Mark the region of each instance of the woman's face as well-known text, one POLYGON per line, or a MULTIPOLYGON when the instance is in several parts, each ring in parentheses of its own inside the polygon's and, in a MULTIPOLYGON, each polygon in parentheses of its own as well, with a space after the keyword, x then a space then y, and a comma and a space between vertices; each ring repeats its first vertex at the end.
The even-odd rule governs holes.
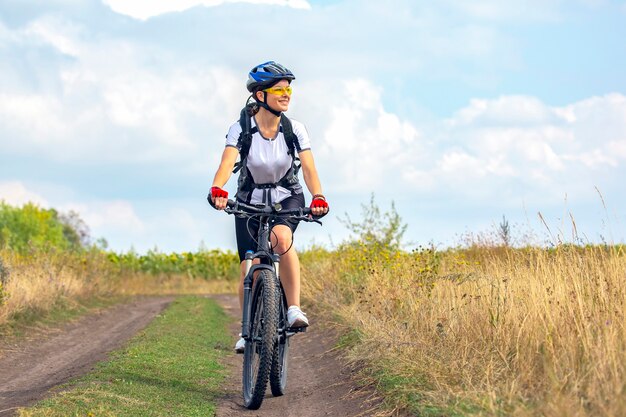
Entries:
MULTIPOLYGON (((278 90, 282 88, 283 90, 278 94, 268 91, 267 94, 267 104, 273 109, 277 111, 284 112, 288 110, 290 100, 290 96, 284 88, 289 87, 289 82, 286 80, 282 80, 274 85, 270 90, 278 90)), ((260 99, 262 99, 262 92, 256 94, 260 95, 260 99)))

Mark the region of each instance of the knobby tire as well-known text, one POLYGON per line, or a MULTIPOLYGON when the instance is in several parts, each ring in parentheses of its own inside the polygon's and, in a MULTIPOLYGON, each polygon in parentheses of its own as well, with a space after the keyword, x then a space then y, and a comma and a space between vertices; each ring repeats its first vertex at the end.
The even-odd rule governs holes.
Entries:
POLYGON ((286 331, 288 327, 287 314, 287 303, 283 293, 281 292, 280 316, 279 321, 279 328, 283 329, 283 333, 276 345, 270 373, 270 386, 272 394, 276 397, 284 395, 287 384, 288 358, 289 344, 289 337, 287 337, 286 331))
POLYGON ((243 390, 245 406, 249 409, 259 409, 263 400, 270 373, 277 340, 276 338, 279 318, 279 295, 276 278, 271 270, 261 270, 255 282, 252 292, 250 326, 251 339, 246 341, 244 356, 243 379, 243 390))

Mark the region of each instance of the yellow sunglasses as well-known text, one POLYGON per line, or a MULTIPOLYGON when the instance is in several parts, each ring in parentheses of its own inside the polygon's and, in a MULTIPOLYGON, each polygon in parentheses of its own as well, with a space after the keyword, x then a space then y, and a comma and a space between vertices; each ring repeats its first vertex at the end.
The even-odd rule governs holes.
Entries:
POLYGON ((291 86, 287 86, 285 87, 273 87, 263 90, 264 91, 273 95, 281 96, 286 94, 290 96, 292 93, 292 88, 291 86))

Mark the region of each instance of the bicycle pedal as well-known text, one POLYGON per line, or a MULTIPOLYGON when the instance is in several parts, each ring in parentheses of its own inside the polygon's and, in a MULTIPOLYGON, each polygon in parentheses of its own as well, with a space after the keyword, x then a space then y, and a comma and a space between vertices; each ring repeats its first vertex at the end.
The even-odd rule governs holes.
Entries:
POLYGON ((297 327, 293 328, 291 327, 287 329, 287 333, 296 334, 294 333, 306 332, 308 326, 304 327, 297 327))

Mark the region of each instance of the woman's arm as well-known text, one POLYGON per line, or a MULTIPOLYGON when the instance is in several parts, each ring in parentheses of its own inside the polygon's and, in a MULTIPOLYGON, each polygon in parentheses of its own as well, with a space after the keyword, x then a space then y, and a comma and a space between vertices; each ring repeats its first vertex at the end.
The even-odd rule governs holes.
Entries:
MULTIPOLYGON (((304 180, 310 193, 314 196, 321 196, 323 197, 321 184, 319 178, 314 161, 313 155, 310 149, 300 152, 299 154, 304 180)), ((328 207, 317 207, 313 208, 313 215, 320 215, 328 213, 328 207)))
MULTIPOLYGON (((212 187, 217 187, 222 188, 226 184, 230 177, 239 153, 238 149, 228 145, 223 152, 220 164, 213 181, 212 187)), ((227 198, 218 198, 214 199, 212 198, 217 209, 224 209, 226 206, 227 198)))

